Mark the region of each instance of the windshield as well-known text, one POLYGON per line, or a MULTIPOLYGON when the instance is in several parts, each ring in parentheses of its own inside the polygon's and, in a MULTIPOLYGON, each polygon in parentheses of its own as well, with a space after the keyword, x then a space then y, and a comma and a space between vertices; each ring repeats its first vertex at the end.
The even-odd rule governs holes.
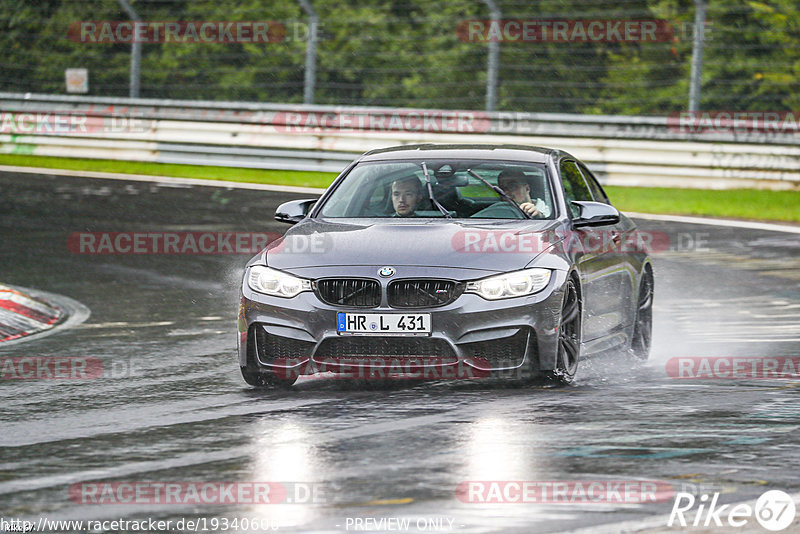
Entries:
POLYGON ((361 163, 354 167, 322 206, 318 216, 332 218, 397 218, 418 217, 488 219, 548 219, 554 216, 552 196, 544 165, 531 163, 505 162, 478 160, 421 160, 415 161, 361 163), (423 164, 427 169, 431 186, 429 190, 423 164), (504 195, 492 188, 499 187, 504 195))

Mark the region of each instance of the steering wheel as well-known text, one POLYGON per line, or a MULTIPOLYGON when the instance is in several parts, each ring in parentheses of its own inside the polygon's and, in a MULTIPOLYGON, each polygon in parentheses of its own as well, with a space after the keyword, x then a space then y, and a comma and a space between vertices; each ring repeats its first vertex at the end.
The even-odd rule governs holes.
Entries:
POLYGON ((481 210, 471 216, 471 218, 483 218, 506 219, 519 219, 523 218, 520 212, 510 204, 506 202, 501 203, 497 203, 481 210))

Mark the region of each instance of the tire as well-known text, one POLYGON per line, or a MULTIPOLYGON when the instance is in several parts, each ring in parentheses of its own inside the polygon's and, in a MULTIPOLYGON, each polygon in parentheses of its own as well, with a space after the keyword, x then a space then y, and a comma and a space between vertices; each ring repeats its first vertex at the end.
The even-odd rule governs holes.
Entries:
POLYGON ((292 378, 281 378, 272 373, 268 372, 263 373, 261 372, 252 370, 246 367, 241 367, 242 376, 246 383, 254 387, 265 388, 288 389, 295 383, 296 379, 292 378))
POLYGON ((636 318, 631 343, 630 351, 632 355, 641 360, 647 360, 649 357, 652 339, 652 311, 654 282, 652 273, 648 268, 643 275, 637 300, 637 305, 636 318))
POLYGON ((564 385, 571 383, 575 377, 580 357, 581 331, 581 302, 576 283, 573 278, 569 278, 565 285, 564 294, 558 330, 559 335, 556 362, 556 368, 544 373, 545 378, 553 382, 564 385))

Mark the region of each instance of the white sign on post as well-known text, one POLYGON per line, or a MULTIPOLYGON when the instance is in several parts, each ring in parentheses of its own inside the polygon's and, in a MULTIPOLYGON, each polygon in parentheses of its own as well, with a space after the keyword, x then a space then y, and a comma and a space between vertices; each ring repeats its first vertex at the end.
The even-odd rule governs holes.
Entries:
POLYGON ((70 69, 66 69, 65 73, 66 79, 66 91, 69 93, 88 93, 88 70, 85 68, 72 68, 70 69))

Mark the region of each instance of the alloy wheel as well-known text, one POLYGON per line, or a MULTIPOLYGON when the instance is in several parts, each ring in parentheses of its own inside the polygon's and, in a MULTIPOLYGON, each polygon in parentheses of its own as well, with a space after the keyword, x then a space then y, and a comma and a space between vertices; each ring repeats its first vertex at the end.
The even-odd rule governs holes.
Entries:
POLYGON ((637 302, 637 313, 631 345, 631 352, 638 358, 644 360, 648 358, 650 353, 652 334, 652 315, 653 293, 653 277, 647 270, 642 279, 639 295, 637 302))

